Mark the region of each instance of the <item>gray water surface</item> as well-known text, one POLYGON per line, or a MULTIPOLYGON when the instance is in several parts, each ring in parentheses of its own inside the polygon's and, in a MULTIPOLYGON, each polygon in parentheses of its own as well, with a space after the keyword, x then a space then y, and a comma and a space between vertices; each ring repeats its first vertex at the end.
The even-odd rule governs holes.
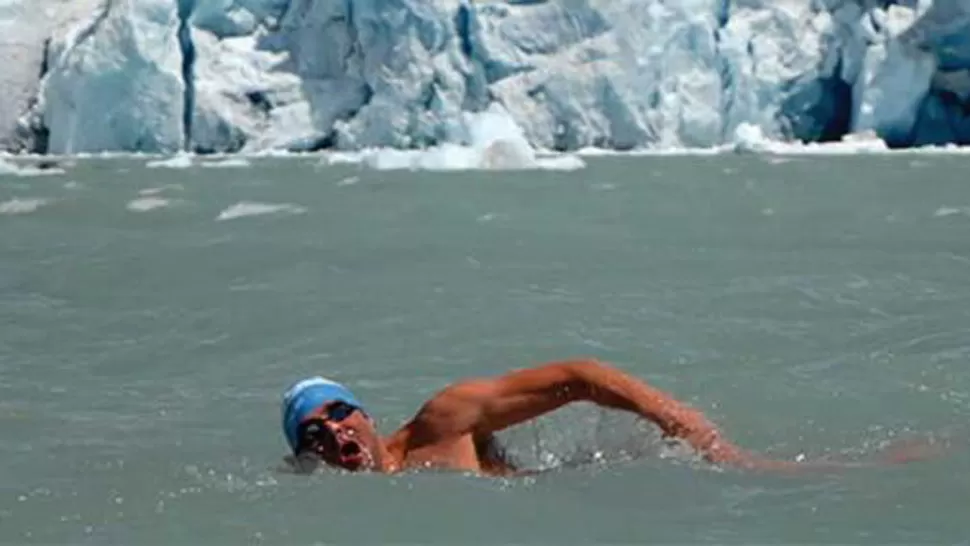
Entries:
POLYGON ((149 169, 142 159, 80 159, 61 175, 0 178, 0 541, 7 543, 189 544, 416 543, 456 544, 705 543, 967 544, 970 483, 965 427, 970 409, 970 157, 894 155, 881 157, 761 157, 599 158, 575 172, 380 172, 351 165, 325 166, 315 158, 253 160, 247 169, 149 169), (619 453, 636 444, 642 458, 572 466, 531 479, 493 480, 448 473, 302 476, 279 471, 285 447, 279 427, 279 392, 300 376, 321 373, 348 383, 389 433, 448 381, 576 355, 600 357, 698 406, 742 446, 784 458, 825 456, 876 457, 887 440, 956 430, 952 451, 933 461, 820 475, 778 476, 719 470, 671 456, 633 421, 577 407, 506 435, 512 451, 567 461, 585 452, 619 453))

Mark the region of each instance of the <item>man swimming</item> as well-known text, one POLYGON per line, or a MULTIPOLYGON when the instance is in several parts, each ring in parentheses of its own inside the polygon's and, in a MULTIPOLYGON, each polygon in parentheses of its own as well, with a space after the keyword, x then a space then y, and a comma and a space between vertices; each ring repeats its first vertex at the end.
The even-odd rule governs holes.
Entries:
MULTIPOLYGON (((572 360, 547 363, 489 378, 475 378, 455 383, 434 394, 404 426, 385 438, 380 437, 373 420, 350 390, 338 383, 321 377, 314 377, 297 382, 284 393, 282 408, 284 434, 296 460, 307 456, 345 470, 393 473, 416 468, 451 469, 489 475, 512 475, 519 471, 501 457, 496 448, 494 433, 553 411, 572 402, 591 402, 603 407, 634 413, 656 424, 666 437, 683 440, 711 463, 749 469, 776 470, 843 467, 849 464, 823 461, 803 462, 769 459, 746 451, 726 440, 715 426, 701 413, 641 380, 607 364, 593 360, 572 360)), ((923 455, 900 453, 890 462, 902 462, 923 455)))

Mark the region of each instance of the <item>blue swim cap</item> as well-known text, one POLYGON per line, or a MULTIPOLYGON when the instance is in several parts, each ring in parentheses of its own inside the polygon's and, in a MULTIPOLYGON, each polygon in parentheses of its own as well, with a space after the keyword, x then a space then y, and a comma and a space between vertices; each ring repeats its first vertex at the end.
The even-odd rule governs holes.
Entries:
POLYGON ((340 401, 362 410, 362 405, 349 389, 334 381, 319 376, 315 376, 295 383, 284 392, 281 405, 283 430, 291 450, 295 451, 298 443, 298 428, 302 420, 323 404, 333 401, 340 401))

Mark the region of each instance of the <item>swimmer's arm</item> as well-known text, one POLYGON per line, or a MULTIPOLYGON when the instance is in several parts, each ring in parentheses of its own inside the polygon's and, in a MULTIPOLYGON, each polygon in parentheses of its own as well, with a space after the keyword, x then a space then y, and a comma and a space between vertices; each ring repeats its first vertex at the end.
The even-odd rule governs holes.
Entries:
POLYGON ((718 429, 702 413, 643 381, 616 368, 595 360, 571 360, 551 363, 515 371, 493 378, 471 380, 455 384, 432 398, 422 409, 408 427, 411 438, 416 444, 440 441, 463 434, 486 435, 538 417, 572 402, 587 401, 605 407, 634 413, 656 424, 666 436, 684 440, 709 462, 751 469, 790 472, 838 470, 856 466, 906 462, 927 458, 933 452, 922 445, 899 450, 884 457, 879 462, 859 463, 824 460, 798 461, 767 458, 745 450, 726 440, 718 429))
POLYGON ((458 383, 444 390, 426 404, 412 423, 412 431, 425 438, 457 435, 466 433, 489 434, 543 415, 572 402, 587 401, 601 406, 635 413, 655 423, 667 436, 681 438, 686 441, 712 462, 754 465, 757 460, 721 438, 719 431, 702 414, 641 380, 615 368, 594 360, 574 360, 549 363, 531 368, 513 371, 495 378, 477 379, 458 383))

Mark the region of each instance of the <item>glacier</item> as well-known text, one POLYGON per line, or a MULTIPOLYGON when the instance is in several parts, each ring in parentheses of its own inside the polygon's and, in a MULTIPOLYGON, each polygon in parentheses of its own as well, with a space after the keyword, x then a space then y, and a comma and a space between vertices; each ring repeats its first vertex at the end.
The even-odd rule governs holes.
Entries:
POLYGON ((707 148, 750 138, 751 131, 770 141, 805 143, 830 142, 872 133, 891 148, 970 143, 970 2, 959 0, 419 0, 0 0, 0 51, 5 69, 0 78, 0 150, 61 154, 109 152, 258 153, 275 150, 450 149, 476 140, 476 115, 502 116, 533 149, 567 151, 589 148, 617 150, 707 148))

